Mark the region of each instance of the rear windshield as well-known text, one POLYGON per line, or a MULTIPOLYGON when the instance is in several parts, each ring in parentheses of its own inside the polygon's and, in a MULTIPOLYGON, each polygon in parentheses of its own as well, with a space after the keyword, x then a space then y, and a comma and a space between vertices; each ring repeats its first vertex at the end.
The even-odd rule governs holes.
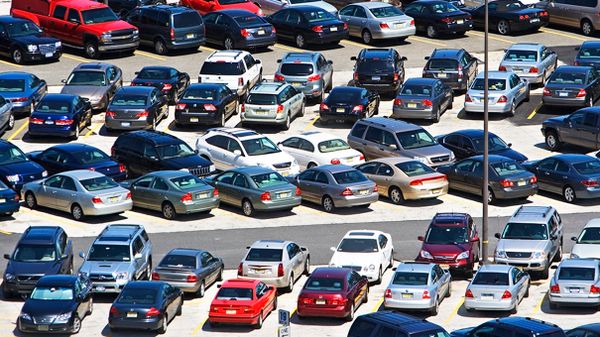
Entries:
POLYGON ((435 13, 437 14, 442 13, 450 13, 455 12, 460 10, 453 5, 449 3, 443 2, 438 2, 440 3, 435 3, 429 6, 430 10, 435 13))
POLYGON ((113 99, 111 103, 112 106, 144 106, 146 105, 146 101, 148 97, 144 95, 135 95, 121 94, 117 94, 113 99))
POLYGON ((431 93, 434 91, 430 85, 405 85, 402 89, 401 94, 406 95, 431 97, 431 93))
POLYGON ((373 72, 386 72, 393 71, 394 64, 393 60, 389 59, 373 58, 363 58, 357 65, 357 72, 361 73, 366 72, 366 73, 373 72))
POLYGON ((333 175, 334 178, 337 183, 342 185, 363 182, 368 181, 368 180, 360 171, 356 170, 350 170, 352 171, 347 171, 335 173, 333 175))
POLYGON ((573 164, 573 166, 577 172, 583 175, 594 174, 599 174, 600 172, 600 161, 598 160, 592 160, 590 161, 573 164))
POLYGON ((554 84, 584 84, 586 77, 586 73, 582 72, 566 72, 560 71, 562 72, 554 72, 549 80, 549 83, 554 84))
POLYGON ((104 176, 100 177, 89 179, 85 179, 80 181, 80 182, 86 190, 91 192, 96 191, 111 189, 119 186, 112 178, 104 176))
POLYGON ((152 69, 144 68, 137 74, 137 78, 140 79, 156 79, 163 80, 171 78, 170 74, 170 70, 166 69, 152 69))
POLYGON ((223 5, 226 5, 235 4, 249 2, 248 0, 220 0, 219 3, 223 5))
POLYGON ((530 62, 537 61, 537 51, 515 50, 509 50, 506 55, 504 59, 504 60, 511 61, 523 61, 530 62))
POLYGON ((509 285, 508 273, 483 272, 478 272, 472 282, 472 284, 479 285, 509 285))
POLYGON ((586 59, 600 58, 600 47, 584 47, 586 48, 581 48, 581 49, 578 55, 579 58, 586 59))
POLYGON ((337 251, 341 252, 358 253, 366 253, 379 252, 378 247, 376 239, 361 239, 355 238, 351 239, 347 238, 342 240, 337 249, 337 251))
POLYGON ((416 161, 411 161, 409 162, 397 163, 395 166, 399 169, 409 177, 410 177, 434 173, 435 171, 426 165, 420 162, 416 161))
POLYGON ((309 290, 332 291, 339 291, 343 289, 343 279, 315 278, 310 278, 307 282, 304 289, 309 290))
POLYGON ((218 92, 214 89, 198 88, 191 88, 186 90, 183 96, 184 99, 188 99, 209 100, 214 100, 218 92))
POLYGON ((25 87, 25 80, 19 79, 0 79, 0 92, 23 92, 25 87))
POLYGON ((220 288, 216 297, 219 300, 252 300, 252 289, 246 288, 228 288, 230 287, 224 288, 220 288))
POLYGON ((251 176, 252 179, 259 188, 267 188, 276 186, 287 185, 288 181, 279 174, 275 172, 271 172, 269 173, 260 174, 251 176))
POLYGON ((333 89, 327 98, 327 102, 331 104, 340 103, 347 103, 354 104, 360 102, 361 91, 357 90, 339 90, 333 89))
POLYGON ((397 133, 396 135, 403 149, 413 149, 425 147, 432 146, 437 144, 431 135, 426 131, 422 129, 410 131, 397 133))
POLYGON ((255 261, 274 262, 278 262, 282 261, 282 255, 283 251, 280 249, 255 248, 251 248, 248 253, 246 257, 246 261, 255 261))
POLYGON ((585 228, 582 232, 577 242, 579 244, 600 244, 600 228, 591 227, 589 228, 585 228))
POLYGON ((323 141, 318 144, 318 148, 321 153, 326 153, 345 150, 349 149, 350 147, 344 140, 340 139, 333 139, 331 140, 323 141))
POLYGON ((200 74, 207 75, 240 75, 244 73, 244 67, 241 61, 237 62, 204 62, 200 72, 200 74))
POLYGON ((278 101, 277 96, 278 95, 270 94, 259 94, 253 93, 248 96, 248 97, 246 101, 247 104, 260 105, 276 105, 278 101))
POLYGON ((561 267, 559 272, 558 279, 563 280, 589 281, 593 281, 595 278, 595 269, 593 268, 566 267, 561 267))
POLYGON ((429 61, 428 68, 431 70, 457 70, 458 66, 458 61, 451 59, 432 59, 429 61))
POLYGON ((164 267, 168 267, 185 268, 192 269, 196 267, 196 256, 178 255, 167 255, 161 262, 158 266, 164 267))
POLYGON ((405 285, 410 286, 423 285, 427 285, 428 279, 428 273, 401 272, 396 272, 393 279, 392 284, 397 285, 405 285))
POLYGON ((263 19, 258 16, 254 15, 246 15, 248 16, 243 16, 235 17, 234 19, 238 24, 239 26, 243 28, 248 27, 260 25, 264 23, 263 19))
POLYGON ((99 150, 95 149, 91 150, 82 151, 77 153, 73 156, 79 163, 84 164, 89 164, 107 161, 111 159, 103 152, 99 150))
POLYGON ((285 63, 281 65, 281 67, 280 71, 283 75, 294 76, 306 76, 312 74, 314 69, 312 64, 301 64, 303 63, 295 64, 289 63, 285 63))
POLYGON ((314 9, 316 10, 311 10, 303 12, 302 14, 306 20, 310 23, 325 21, 332 20, 336 20, 336 18, 330 13, 324 10, 320 9, 314 9))
POLYGON ((65 113, 70 111, 71 105, 71 101, 44 101, 44 100, 38 104, 35 109, 35 113, 65 113))
POLYGON ((526 170, 521 167, 517 162, 513 161, 501 161, 503 162, 491 163, 490 166, 498 176, 503 177, 521 173, 526 172, 526 170))
POLYGON ((173 24, 175 28, 183 28, 199 26, 202 24, 202 19, 200 15, 195 11, 186 11, 186 12, 174 15, 173 18, 173 24))
MULTIPOLYGON (((504 91, 506 88, 506 80, 504 79, 490 79, 492 78, 488 79, 488 89, 491 91, 504 91)), ((482 78, 477 78, 471 87, 471 89, 476 90, 484 90, 485 86, 484 85, 484 79, 482 78)))
POLYGON ((386 18, 400 16, 404 15, 404 14, 401 10, 394 6, 385 6, 387 7, 371 8, 369 9, 372 14, 377 18, 386 18))
POLYGON ((199 178, 195 176, 191 175, 188 175, 184 176, 170 179, 171 183, 172 183, 179 188, 183 190, 192 189, 206 186, 207 184, 199 178))
POLYGON ((157 290, 153 288, 140 288, 142 287, 129 288, 125 287, 119 297, 116 303, 131 304, 153 304, 156 302, 157 294, 157 290))

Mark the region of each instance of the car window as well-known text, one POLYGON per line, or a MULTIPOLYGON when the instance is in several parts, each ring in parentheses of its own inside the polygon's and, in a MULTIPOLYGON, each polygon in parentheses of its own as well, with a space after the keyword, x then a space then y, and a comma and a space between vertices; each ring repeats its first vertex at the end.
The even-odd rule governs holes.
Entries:
POLYGON ((381 249, 385 248, 387 246, 388 240, 386 236, 382 234, 380 234, 378 238, 378 242, 381 249))
POLYGON ((348 6, 339 11, 339 15, 344 16, 354 16, 354 12, 356 8, 356 6, 348 6))
POLYGON ((377 328, 376 324, 365 319, 360 319, 360 318, 355 320, 355 321, 352 325, 349 332, 348 333, 348 337, 360 337, 371 336, 372 332, 377 328))
POLYGON ((68 15, 67 17, 67 21, 78 24, 82 22, 81 21, 80 16, 78 11, 74 9, 69 9, 68 15))
POLYGON ((354 137, 362 138, 368 126, 364 124, 360 123, 356 123, 349 134, 354 137))
MULTIPOLYGON (((580 329, 575 329, 568 331, 566 334, 567 337, 587 337, 586 334, 586 330, 580 329)), ((521 337, 520 334, 518 337, 521 337)), ((592 337, 589 335, 588 335, 588 336, 592 337)), ((516 337, 518 336, 514 336, 516 337)), ((527 337, 529 337, 528 335, 527 337)))
POLYGON ((300 149, 300 145, 301 139, 297 137, 292 137, 286 140, 281 143, 283 146, 293 148, 300 149))
POLYGON ((355 9, 354 16, 356 17, 363 18, 367 18, 366 12, 364 8, 360 6, 357 6, 356 11, 355 9))
POLYGON ((219 135, 215 135, 206 139, 206 142, 211 145, 224 149, 227 149, 228 139, 227 137, 219 135))
POLYGON ((77 191, 76 185, 75 184, 72 178, 68 177, 64 177, 63 180, 62 187, 60 188, 72 191, 77 191))
POLYGON ((473 160, 464 160, 466 161, 459 162, 455 167, 458 171, 465 172, 470 172, 473 170, 474 162, 473 160))
POLYGON ((303 139, 300 139, 299 146, 300 144, 300 149, 306 151, 310 152, 314 152, 314 145, 308 141, 303 139))
POLYGON ((134 183, 133 182, 133 186, 148 188, 149 188, 154 178, 155 177, 148 176, 150 177, 143 177, 138 180, 134 183))
POLYGON ((243 188, 248 188, 248 182, 245 176, 241 174, 238 173, 237 175, 236 173, 233 179, 233 185, 236 186, 243 188))
POLYGON ((433 270, 436 274, 437 278, 440 279, 443 277, 444 273, 444 272, 440 266, 439 265, 435 265, 433 268, 433 270))
POLYGON ((208 253, 207 252, 203 252, 200 257, 201 265, 203 266, 207 266, 212 258, 212 256, 208 253))
POLYGON ((289 14, 286 20, 287 23, 289 24, 293 24, 295 25, 300 24, 301 20, 301 18, 300 14, 295 11, 289 11, 289 14))
POLYGON ((249 69, 253 66, 255 65, 255 61, 251 54, 246 54, 248 55, 244 56, 244 60, 246 64, 247 69, 249 69))
POLYGON ((392 133, 387 131, 372 127, 370 127, 367 131, 365 138, 365 140, 369 141, 386 146, 395 145, 396 142, 392 133))
POLYGON ((377 171, 380 164, 376 162, 371 162, 359 166, 356 168, 360 171, 366 174, 376 174, 377 171))
POLYGON ((550 171, 554 171, 557 163, 558 162, 554 159, 547 159, 545 160, 544 160, 537 166, 541 169, 550 171))
POLYGON ((315 181, 315 177, 317 173, 317 171, 313 170, 307 170, 303 172, 298 176, 299 181, 300 180, 311 181, 315 181))
MULTIPOLYGON (((494 337, 495 335, 493 334, 494 328, 493 326, 484 326, 486 325, 476 328, 472 334, 472 337, 494 337)), ((510 335, 509 333, 508 337, 510 335)))
POLYGON ((207 15, 203 17, 203 21, 208 24, 215 24, 217 20, 217 18, 219 14, 213 13, 208 13, 210 14, 205 14, 207 15))
POLYGON ((556 171, 563 173, 567 173, 569 171, 569 167, 568 164, 567 164, 561 160, 557 160, 556 171))
POLYGON ((53 13, 53 17, 57 19, 64 20, 66 12, 66 7, 59 5, 57 5, 53 13))
POLYGON ((237 174, 234 172, 225 172, 216 178, 215 180, 221 183, 229 184, 233 184, 234 175, 237 174))
POLYGON ((459 135, 449 135, 445 137, 444 136, 443 143, 445 144, 456 147, 461 147, 463 144, 463 137, 459 135))
POLYGON ((134 240, 133 245, 133 254, 135 255, 141 253, 143 249, 143 243, 140 237, 139 236, 134 240))
POLYGON ((63 178, 63 176, 58 175, 60 176, 55 176, 48 179, 45 183, 46 186, 56 188, 60 188, 62 184, 63 178))
POLYGON ((287 245, 286 249, 288 256, 290 260, 291 260, 294 256, 295 258, 296 252, 293 247, 293 243, 292 245, 291 243, 287 245))
POLYGON ((388 176, 393 176, 394 174, 392 167, 386 164, 381 164, 378 169, 377 171, 377 175, 388 176))
POLYGON ((66 233, 62 232, 58 241, 58 254, 61 256, 66 252, 67 244, 68 241, 66 233))
POLYGON ((149 240, 149 238, 147 233, 144 228, 140 234, 144 242, 148 242, 149 240))
POLYGON ((319 183, 326 184, 330 183, 329 182, 327 177, 325 173, 321 172, 318 172, 315 178, 315 181, 319 183))
POLYGON ((167 183, 161 178, 157 178, 154 182, 153 187, 154 189, 161 190, 167 190, 169 189, 167 183))
POLYGON ((598 123, 598 114, 593 112, 588 112, 587 114, 586 112, 583 123, 586 126, 592 127, 596 127, 598 123))

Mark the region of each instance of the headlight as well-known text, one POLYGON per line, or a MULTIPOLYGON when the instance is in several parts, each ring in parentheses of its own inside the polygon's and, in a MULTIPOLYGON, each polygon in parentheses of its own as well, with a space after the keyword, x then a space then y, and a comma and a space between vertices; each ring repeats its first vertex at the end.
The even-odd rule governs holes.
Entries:
POLYGON ((71 317, 71 313, 69 312, 61 314, 57 317, 57 321, 68 321, 71 317))
POLYGON ((209 172, 213 172, 216 171, 216 167, 213 163, 213 165, 210 165, 209 170, 209 172))
POLYGON ((15 276, 13 274, 7 273, 6 272, 5 276, 4 276, 7 281, 11 281, 15 280, 15 276))
POLYGON ((456 157, 455 156, 454 152, 451 152, 450 158, 451 162, 453 159, 454 161, 456 157))
POLYGON ((178 171, 186 172, 190 172, 191 171, 187 168, 183 168, 178 171))
POLYGON ((116 274, 115 278, 117 282, 129 281, 128 280, 129 272, 120 272, 116 274))
POLYGON ((374 271, 375 269, 375 265, 373 264, 368 265, 370 266, 364 266, 363 269, 365 271, 374 271))
POLYGON ((17 174, 13 175, 6 176, 7 181, 12 182, 10 183, 15 183, 19 181, 20 179, 19 175, 17 174))
POLYGON ((48 175, 48 173, 45 169, 42 173, 42 177, 47 177, 48 175))
POLYGON ((85 278, 88 278, 89 276, 90 275, 86 272, 79 272, 79 276, 80 275, 85 278))
POLYGON ((496 258, 507 258, 506 252, 502 250, 496 250, 495 255, 496 258))
POLYGON ((429 259, 433 259, 433 257, 428 251, 422 250, 420 251, 420 255, 422 258, 429 259))
POLYGON ((31 316, 29 314, 22 312, 21 312, 19 316, 20 319, 29 320, 31 320, 31 316))
POLYGON ((38 48, 38 46, 36 45, 27 45, 27 49, 30 53, 34 53, 37 52, 38 48))
POLYGON ((576 253, 571 253, 570 256, 571 259, 580 258, 579 255, 575 254, 576 253))
POLYGON ((541 252, 535 252, 532 254, 533 258, 539 258, 543 256, 543 253, 541 252))
POLYGON ((465 251, 461 253, 457 256, 456 260, 467 259, 469 258, 469 252, 467 251, 465 251))
POLYGON ((259 8, 257 14, 259 16, 263 16, 263 12, 262 9, 259 8))
POLYGON ((59 41, 55 43, 55 47, 57 48, 61 47, 62 43, 61 45, 61 41, 59 41))
POLYGON ((110 42, 111 40, 111 34, 109 33, 103 33, 100 38, 101 42, 110 42))
POLYGON ((139 35, 139 30, 134 30, 133 33, 134 37, 135 36, 139 35))

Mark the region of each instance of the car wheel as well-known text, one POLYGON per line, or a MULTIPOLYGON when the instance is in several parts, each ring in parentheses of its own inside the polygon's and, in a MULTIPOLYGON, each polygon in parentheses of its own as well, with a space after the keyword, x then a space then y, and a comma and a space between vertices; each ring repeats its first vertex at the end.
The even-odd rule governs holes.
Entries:
POLYGON ((165 202, 162 206, 162 214, 164 218, 168 220, 172 220, 175 219, 177 214, 176 213, 174 206, 169 202, 165 202))
POLYGON ((368 284, 367 284, 364 296, 363 295, 363 300, 362 302, 363 304, 368 303, 369 288, 368 284))
POLYGON ((303 102, 300 109, 298 113, 298 117, 303 117, 305 114, 305 102, 303 102))
POLYGON ((178 307, 176 312, 176 316, 181 316, 182 314, 183 299, 183 295, 181 295, 180 302, 179 306, 178 307))
POLYGON ((438 123, 440 120, 440 110, 438 107, 438 110, 437 108, 433 117, 433 121, 434 123, 438 123))
POLYGON ((366 44, 370 44, 372 41, 372 35, 370 31, 366 29, 364 31, 363 29, 362 36, 363 42, 366 44))
POLYGON ((380 284, 382 283, 383 275, 383 270, 382 266, 380 266, 378 274, 378 278, 377 279, 374 283, 376 284, 380 284))
POLYGON ((432 316, 436 316, 438 314, 439 308, 439 301, 436 297, 435 303, 434 301, 434 306, 431 308, 430 313, 432 316))
POLYGON ((168 322, 168 318, 166 314, 162 317, 160 328, 158 329, 158 333, 161 334, 165 334, 167 331, 168 322))
POLYGON ((493 204, 497 201, 496 200, 495 196, 491 188, 488 187, 488 204, 493 204))
POLYGON ((223 267, 221 267, 219 271, 218 278, 217 276, 217 281, 222 281, 223 279, 223 267))
POLYGON ((576 195, 574 189, 570 186, 566 186, 563 188, 563 192, 562 195, 564 200, 570 203, 572 203, 576 201, 576 195))
POLYGON ((592 24, 589 20, 586 19, 581 22, 581 30, 583 34, 583 35, 588 36, 593 35, 594 31, 594 28, 592 24))
POLYGON ((429 25, 426 29, 426 33, 429 38, 435 38, 437 36, 437 32, 435 28, 436 27, 430 26, 429 25))
POLYGON ((452 282, 450 282, 452 281, 448 282, 448 286, 445 296, 447 298, 451 297, 451 288, 452 282))
POLYGON ((152 270, 151 261, 149 261, 144 272, 143 279, 146 280, 151 280, 152 273, 151 270, 152 270))
POLYGON ((278 310, 277 309, 278 305, 278 301, 277 297, 275 297, 273 302, 273 306, 272 311, 278 310))
POLYGON ((229 50, 234 49, 234 42, 232 38, 228 36, 224 38, 223 42, 223 46, 225 50, 229 50))
POLYGON ((288 280, 288 284, 285 289, 286 292, 291 293, 293 291, 294 283, 294 276, 291 272, 288 280))
POLYGON ((304 271, 304 275, 308 276, 310 273, 310 256, 308 256, 305 261, 304 271))
POLYGON ((510 314, 517 314, 518 310, 518 303, 515 303, 514 307, 510 310, 510 314))
POLYGON ((7 130, 12 130, 14 128, 15 122, 15 118, 13 113, 11 111, 9 114, 9 118, 7 124, 7 130))
POLYGON ((25 202, 28 208, 33 209, 37 206, 37 201, 35 195, 31 192, 27 192, 25 196, 25 202))
POLYGON ((509 116, 512 117, 515 115, 516 105, 517 104, 513 101, 511 105, 510 109, 508 113, 509 116))
POLYGON ((221 115, 220 122, 218 124, 219 127, 224 127, 226 122, 225 113, 224 111, 221 115))
POLYGON ((98 45, 97 42, 93 41, 87 41, 84 46, 85 53, 88 58, 96 59, 99 55, 98 45))
POLYGON ((508 21, 504 20, 500 20, 498 23, 496 28, 497 28, 498 33, 502 35, 506 35, 510 33, 510 26, 508 21))
POLYGON ((282 129, 285 130, 289 130, 291 123, 291 119, 289 111, 285 120, 285 123, 282 125, 282 129))
POLYGON ((332 198, 331 197, 326 195, 326 196, 323 197, 322 201, 322 205, 323 209, 327 212, 332 212, 335 210, 335 206, 332 198))
POLYGON ((256 325, 255 325, 258 329, 262 328, 263 324, 263 312, 261 312, 258 317, 258 319, 256 325))
POLYGON ((392 249, 390 256, 389 262, 387 267, 390 268, 392 268, 394 263, 394 252, 392 249))
POLYGON ((86 311, 86 315, 90 316, 93 312, 93 299, 90 299, 90 300, 87 312, 86 311))
POLYGON ((80 134, 80 130, 79 125, 76 124, 75 126, 75 130, 74 130, 75 132, 73 136, 72 137, 71 136, 72 140, 77 140, 79 138, 80 134))
POLYGON ((304 36, 302 34, 298 34, 295 38, 295 42, 297 47, 300 48, 304 48, 306 46, 306 42, 304 36))
POLYGON ((528 282, 526 289, 526 291, 524 295, 525 298, 529 297, 530 285, 528 282))
POLYGON ((404 199, 402 191, 397 187, 396 186, 392 186, 389 191, 389 197, 390 199, 393 203, 398 205, 404 203, 404 199))
POLYGON ((549 271, 550 261, 548 261, 544 270, 540 272, 540 278, 543 279, 547 279, 549 276, 549 271))
POLYGON ((244 214, 245 215, 249 217, 253 215, 254 215, 255 211, 253 206, 251 202, 247 199, 244 199, 242 202, 242 210, 244 214))
POLYGON ((156 54, 163 55, 167 53, 167 48, 165 42, 161 39, 159 38, 154 41, 154 49, 156 54))
POLYGON ((199 288, 197 292, 196 293, 196 297, 200 298, 204 297, 205 293, 205 284, 204 279, 201 283, 199 288))
POLYGON ((74 316, 73 320, 72 329, 72 334, 78 334, 81 328, 81 320, 78 316, 74 316))
POLYGON ((22 50, 18 48, 14 48, 11 53, 11 56, 12 60, 15 64, 19 64, 19 65, 24 63, 23 51, 22 50))
POLYGON ((332 88, 333 84, 333 73, 330 80, 330 81, 327 86, 325 90, 326 92, 330 92, 332 88))
POLYGON ((346 316, 346 320, 349 321, 353 321, 355 312, 355 306, 353 302, 350 307, 350 309, 348 315, 346 316))
POLYGON ((71 208, 71 214, 74 220, 80 221, 84 218, 84 214, 82 209, 80 205, 76 204, 73 204, 71 208))
POLYGON ((553 262, 560 262, 562 259, 563 250, 563 246, 562 242, 561 242, 557 251, 555 255, 554 254, 553 262))
POLYGON ((559 309, 559 305, 555 303, 551 302, 549 302, 549 305, 550 309, 555 310, 559 309))
POLYGON ((592 96, 590 95, 587 100, 586 102, 586 106, 588 107, 592 107, 594 104, 594 100, 592 96))
POLYGON ((557 151, 560 147, 560 141, 556 132, 554 131, 548 131, 545 136, 545 142, 550 151, 557 151))

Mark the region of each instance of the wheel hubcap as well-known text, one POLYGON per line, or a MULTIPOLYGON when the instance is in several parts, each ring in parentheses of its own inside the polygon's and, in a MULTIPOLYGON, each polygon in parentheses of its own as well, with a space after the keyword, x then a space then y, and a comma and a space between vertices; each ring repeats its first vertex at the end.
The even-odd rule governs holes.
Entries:
POLYGON ((22 57, 21 52, 19 50, 15 50, 13 54, 14 61, 17 63, 21 63, 22 57))
POLYGON ((11 128, 14 127, 15 120, 14 115, 11 114, 9 117, 8 125, 10 129, 11 128))
POLYGON ((591 27, 589 23, 588 22, 584 22, 583 25, 583 31, 585 35, 589 35, 591 31, 591 27))
POLYGON ((163 212, 166 218, 171 218, 173 214, 173 210, 172 210, 171 206, 167 205, 166 207, 165 205, 163 212))
POLYGON ((27 199, 27 203, 28 207, 32 208, 33 206, 34 208, 35 203, 33 195, 29 194, 26 199, 27 199))
POLYGON ((330 211, 332 207, 332 206, 331 202, 332 203, 331 199, 327 198, 324 201, 324 206, 325 210, 330 211))
POLYGON ((393 189, 391 193, 391 199, 396 203, 398 203, 400 200, 400 195, 398 190, 397 189, 393 189))
POLYGON ((371 36, 369 32, 367 31, 366 30, 363 34, 363 39, 365 43, 370 43, 371 39, 371 36))
POLYGON ((80 321, 77 317, 74 321, 73 327, 74 331, 78 331, 80 327, 80 321))
POLYGON ((78 207, 74 207, 73 210, 73 215, 75 219, 79 219, 81 216, 81 209, 78 207))
POLYGON ((502 34, 506 34, 507 30, 507 26, 506 22, 502 21, 498 24, 498 31, 502 34))
POLYGON ((88 55, 93 56, 95 55, 95 49, 92 45, 88 45, 87 50, 86 50, 88 55))
POLYGON ((435 29, 431 26, 430 25, 427 29, 427 32, 428 36, 432 37, 433 36, 435 35, 435 29))
POLYGON ((245 214, 248 215, 251 213, 251 204, 250 206, 249 202, 244 202, 244 204, 243 209, 245 214))
POLYGON ((228 49, 232 49, 233 45, 233 43, 231 39, 229 38, 228 37, 225 41, 225 48, 228 49))
POLYGON ((301 47, 304 46, 304 38, 300 35, 299 34, 296 38, 296 40, 297 46, 301 47))
POLYGON ((565 189, 564 195, 566 200, 570 202, 574 200, 574 190, 573 192, 572 188, 569 187, 565 189))
POLYGON ((547 135, 547 143, 549 147, 554 148, 556 144, 556 140, 554 136, 553 135, 549 135, 548 137, 547 135))

